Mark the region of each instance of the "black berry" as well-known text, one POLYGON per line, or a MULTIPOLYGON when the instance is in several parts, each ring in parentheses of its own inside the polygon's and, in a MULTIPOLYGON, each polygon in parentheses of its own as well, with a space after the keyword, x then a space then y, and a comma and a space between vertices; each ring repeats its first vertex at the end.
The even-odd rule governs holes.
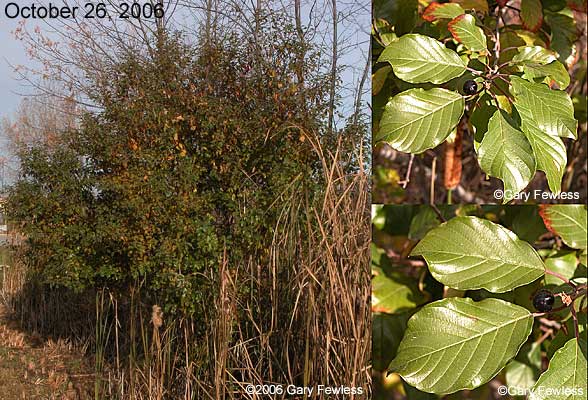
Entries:
POLYGON ((477 83, 473 80, 467 80, 463 85, 463 91, 468 95, 472 95, 476 93, 478 89, 477 83))
POLYGON ((541 312, 547 312, 551 311, 554 303, 555 299, 554 295, 550 291, 545 289, 540 289, 535 295, 533 299, 533 304, 536 309, 541 312))

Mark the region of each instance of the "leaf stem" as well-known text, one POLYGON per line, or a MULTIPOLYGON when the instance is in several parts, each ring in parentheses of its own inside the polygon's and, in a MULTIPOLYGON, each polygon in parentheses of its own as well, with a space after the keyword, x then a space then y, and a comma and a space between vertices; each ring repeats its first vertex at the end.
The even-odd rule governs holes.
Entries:
POLYGON ((545 269, 545 274, 547 274, 558 278, 570 286, 575 290, 577 290, 577 286, 567 278, 560 274, 556 272, 552 271, 548 269, 545 269))
POLYGON ((483 76, 485 75, 481 72, 473 68, 469 67, 466 66, 466 70, 470 72, 475 75, 479 76, 483 76))

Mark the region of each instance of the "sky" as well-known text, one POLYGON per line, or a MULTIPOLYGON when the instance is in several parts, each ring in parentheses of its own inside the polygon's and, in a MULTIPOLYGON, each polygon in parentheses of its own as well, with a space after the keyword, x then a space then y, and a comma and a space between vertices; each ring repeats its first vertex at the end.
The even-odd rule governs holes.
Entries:
POLYGON ((0 13, 0 118, 12 114, 15 110, 19 102, 21 97, 18 93, 27 93, 27 89, 23 82, 19 81, 17 74, 13 72, 11 65, 32 65, 32 62, 26 54, 23 44, 16 39, 12 33, 17 25, 17 21, 5 17, 2 10, 0 13))
MULTIPOLYGON (((0 15, 0 121, 5 117, 10 117, 14 114, 23 94, 31 93, 25 81, 21 81, 12 66, 23 65, 34 67, 33 61, 26 55, 26 51, 22 43, 16 40, 12 32, 16 27, 19 20, 9 19, 4 14, 4 6, 8 0, 1 0, 0 15)), ((353 21, 347 21, 342 30, 349 29, 349 25, 362 24, 361 31, 345 36, 351 41, 363 41, 363 48, 357 48, 346 54, 342 62, 348 65, 354 65, 353 69, 348 69, 342 74, 343 82, 358 81, 367 59, 367 47, 369 43, 370 19, 370 1, 364 0, 366 4, 364 12, 354 16, 353 21)), ((347 110, 351 109, 353 104, 353 94, 347 91, 343 107, 347 110)), ((0 131, 0 157, 6 157, 6 144, 0 131)), ((36 25, 43 27, 43 22, 37 22, 29 19, 27 26, 29 30, 33 30, 36 25)), ((368 90, 364 95, 364 99, 369 100, 369 91, 371 87, 368 80, 364 88, 368 90)), ((346 0, 340 0, 339 3, 344 9, 346 0)), ((46 2, 46 0, 39 0, 36 4, 46 2)), ((357 3, 351 2, 355 7, 357 3)), ((59 0, 53 3, 61 3, 59 0)))

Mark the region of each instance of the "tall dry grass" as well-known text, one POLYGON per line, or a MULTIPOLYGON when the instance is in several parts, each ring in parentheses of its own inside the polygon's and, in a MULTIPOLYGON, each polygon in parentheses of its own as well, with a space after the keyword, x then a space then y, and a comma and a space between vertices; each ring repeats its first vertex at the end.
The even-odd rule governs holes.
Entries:
MULTIPOLYGON (((245 387, 250 384, 315 385, 363 387, 364 394, 359 396, 328 396, 328 398, 369 398, 371 341, 369 249, 369 179, 362 153, 349 153, 342 136, 334 146, 324 146, 317 135, 301 132, 321 162, 321 191, 311 191, 301 175, 273 202, 280 215, 265 257, 251 257, 238 265, 230 265, 226 252, 217 271, 209 271, 205 277, 216 292, 203 320, 184 318, 168 319, 142 290, 140 281, 126 292, 115 292, 107 289, 75 294, 67 291, 51 289, 35 280, 20 263, 2 283, 2 298, 19 318, 24 328, 47 335, 65 335, 90 357, 94 358, 95 386, 88 390, 87 399, 228 399, 286 398, 291 396, 252 396, 246 394, 245 387), (194 341, 203 326, 206 333, 203 344, 194 341)), ((324 398, 315 392, 314 398, 324 398)))

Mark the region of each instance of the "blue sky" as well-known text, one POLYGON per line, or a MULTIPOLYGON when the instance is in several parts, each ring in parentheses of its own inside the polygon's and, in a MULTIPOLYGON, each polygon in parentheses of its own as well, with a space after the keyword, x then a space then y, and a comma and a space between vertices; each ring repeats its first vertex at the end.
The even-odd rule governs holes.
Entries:
MULTIPOLYGON (((21 99, 21 95, 31 92, 26 83, 18 79, 18 74, 13 71, 11 65, 25 65, 29 67, 34 67, 30 58, 26 55, 26 51, 22 43, 17 40, 11 32, 16 28, 18 21, 5 18, 2 7, 0 11, 0 120, 5 117, 13 115, 21 99)), ((364 11, 353 16, 353 21, 346 21, 352 25, 357 24, 362 24, 361 32, 348 38, 352 41, 363 41, 363 48, 358 48, 345 55, 342 62, 348 65, 353 65, 354 69, 348 69, 344 72, 342 77, 345 82, 356 81, 364 67, 367 55, 367 47, 369 42, 370 14, 369 0, 362 0, 366 3, 364 11)), ((354 102, 350 92, 345 92, 344 109, 350 110, 354 102)), ((29 30, 34 29, 35 25, 43 25, 43 23, 32 20, 26 22, 29 30)), ((0 157, 5 156, 3 137, 0 131, 0 157)), ((368 81, 365 88, 368 92, 364 99, 369 100, 369 90, 371 86, 368 81)), ((37 3, 47 1, 43 0, 37 3)))
POLYGON ((17 76, 9 65, 28 64, 32 63, 26 55, 23 45, 15 39, 11 32, 14 30, 17 24, 14 20, 9 19, 0 14, 0 44, 1 48, 0 55, 0 116, 2 117, 13 112, 20 100, 20 96, 13 92, 26 92, 26 88, 22 83, 17 80, 17 76))

